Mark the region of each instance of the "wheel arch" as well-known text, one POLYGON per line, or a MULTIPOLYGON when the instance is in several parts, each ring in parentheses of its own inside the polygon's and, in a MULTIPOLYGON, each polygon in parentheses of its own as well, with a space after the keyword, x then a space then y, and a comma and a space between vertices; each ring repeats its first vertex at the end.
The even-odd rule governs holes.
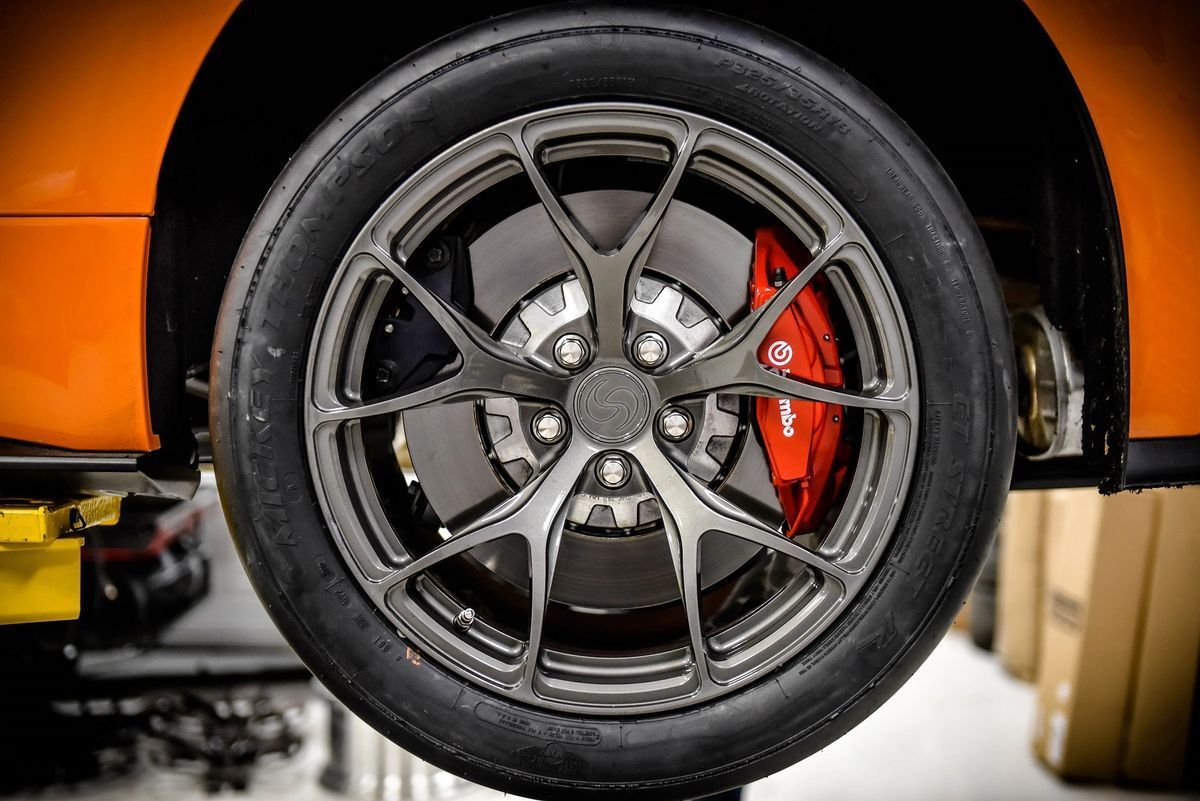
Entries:
MULTIPOLYGON (((754 0, 740 4, 701 3, 788 36, 841 66, 892 106, 915 130, 950 175, 982 229, 1012 305, 1041 301, 1085 359, 1089 388, 1085 422, 1085 457, 1053 463, 1053 473, 1033 463, 1017 464, 1015 485, 1099 484, 1111 489, 1120 487, 1128 428, 1128 349, 1123 266, 1112 190, 1091 121, 1070 73, 1033 15, 1020 3, 999 3, 982 8, 936 3, 920 10, 881 7, 864 19, 861 10, 836 8, 781 17, 777 5, 754 0)), ((388 65, 424 44, 478 20, 529 5, 517 2, 452 4, 414 26, 401 9, 349 2, 334 19, 271 0, 251 1, 234 13, 197 74, 168 143, 160 175, 151 246, 147 334, 152 417, 167 453, 191 451, 193 432, 205 437, 207 364, 225 280, 241 240, 259 204, 292 153, 342 101, 388 65)))

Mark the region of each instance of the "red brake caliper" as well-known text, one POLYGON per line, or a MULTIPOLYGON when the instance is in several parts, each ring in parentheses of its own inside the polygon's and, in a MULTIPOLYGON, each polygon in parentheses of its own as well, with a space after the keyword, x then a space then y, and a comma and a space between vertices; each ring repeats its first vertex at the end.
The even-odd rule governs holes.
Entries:
MULTIPOLYGON (((757 399, 757 419, 769 460, 773 483, 786 516, 789 536, 813 530, 825 517, 847 473, 848 448, 842 441, 843 407, 819 402, 761 397, 757 399)), ((843 380, 833 329, 828 312, 828 289, 823 280, 813 280, 799 293, 789 308, 785 309, 759 347, 757 355, 764 367, 814 383, 842 388, 843 380)), ((751 308, 758 308, 812 259, 784 228, 766 227, 757 229, 751 287, 751 308)))

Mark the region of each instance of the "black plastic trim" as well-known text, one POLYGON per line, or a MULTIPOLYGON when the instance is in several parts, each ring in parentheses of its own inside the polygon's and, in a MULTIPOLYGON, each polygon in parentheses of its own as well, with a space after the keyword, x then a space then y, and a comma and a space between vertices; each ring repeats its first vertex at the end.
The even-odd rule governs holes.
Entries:
POLYGON ((98 492, 107 492, 182 499, 192 498, 199 484, 200 472, 193 467, 179 464, 163 453, 102 452, 73 451, 10 440, 0 439, 0 486, 7 497, 51 498, 63 495, 98 492))
POLYGON ((1124 489, 1139 489, 1200 483, 1200 435, 1189 437, 1145 439, 1130 439, 1125 466, 1124 489))
POLYGON ((1082 457, 1071 457, 1052 459, 1041 461, 1032 461, 1018 456, 1015 462, 1010 486, 1011 490, 1053 489, 1058 488, 1099 487, 1104 478, 1102 471, 1094 464, 1082 457))

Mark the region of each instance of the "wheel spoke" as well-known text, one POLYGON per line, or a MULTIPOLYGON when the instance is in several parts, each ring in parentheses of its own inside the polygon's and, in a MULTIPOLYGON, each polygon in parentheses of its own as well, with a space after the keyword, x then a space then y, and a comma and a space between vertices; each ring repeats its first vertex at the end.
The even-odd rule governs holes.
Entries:
POLYGON ((357 405, 341 406, 329 409, 314 406, 314 417, 316 425, 401 412, 423 407, 440 405, 452 402, 503 396, 507 395, 472 379, 461 369, 449 378, 407 393, 357 405))
POLYGON ((397 279, 411 297, 427 310, 459 350, 458 366, 449 374, 427 385, 402 394, 354 405, 327 407, 314 402, 313 412, 316 425, 400 412, 422 407, 490 397, 527 397, 550 401, 561 400, 562 382, 526 361, 502 344, 496 341, 459 311, 423 286, 396 259, 374 246, 371 251, 360 254, 360 258, 370 259, 397 279))
POLYGON ((834 579, 845 586, 849 587, 857 583, 859 576, 846 570, 832 561, 816 552, 797 543, 779 532, 765 528, 756 522, 747 522, 728 517, 724 517, 719 524, 719 530, 737 538, 742 539, 773 550, 798 561, 834 579))
POLYGON ((596 265, 601 255, 590 237, 579 225, 562 202, 557 193, 550 185, 530 145, 522 134, 513 135, 513 144, 524 169, 568 254, 578 261, 577 267, 581 273, 579 277, 588 290, 590 299, 593 286, 591 268, 596 265))
POLYGON ((726 380, 718 380, 715 386, 708 391, 769 397, 794 399, 911 415, 911 396, 907 391, 891 387, 886 392, 874 393, 859 393, 822 385, 778 373, 763 367, 752 354, 748 354, 740 370, 726 380))
POLYGON ((625 281, 630 296, 639 276, 649 246, 658 230, 695 150, 698 133, 689 130, 684 139, 679 143, 667 176, 657 190, 652 201, 614 255, 629 273, 625 281))
POLYGON ((493 361, 519 367, 528 364, 505 346, 493 339, 489 334, 446 301, 425 287, 396 259, 383 249, 373 244, 371 251, 362 255, 375 259, 400 282, 409 295, 429 313, 455 345, 465 361, 469 361, 483 353, 493 361))
POLYGON ((903 414, 911 418, 915 412, 912 394, 907 387, 889 385, 883 392, 861 393, 818 384, 771 371, 760 364, 754 351, 731 352, 723 356, 689 363, 658 379, 657 387, 662 398, 668 400, 707 393, 719 393, 794 399, 903 414))
POLYGON ((537 670, 546 613, 565 521, 567 504, 563 503, 555 520, 543 541, 533 538, 529 539, 530 597, 530 609, 529 632, 523 675, 523 684, 531 693, 537 670))
POLYGON ((798 274, 776 292, 763 304, 746 315, 726 334, 695 357, 697 363, 716 358, 745 346, 755 351, 782 314, 818 273, 822 271, 847 244, 847 238, 845 232, 839 232, 826 244, 798 274))
POLYGON ((635 450, 635 455, 651 484, 663 510, 664 519, 670 518, 681 540, 698 540, 708 531, 716 531, 766 547, 798 560, 848 586, 857 580, 855 576, 825 557, 795 542, 777 530, 769 528, 727 499, 717 494, 689 475, 679 470, 652 442, 642 441, 635 450))
MULTIPOLYGON (((703 634, 703 619, 700 601, 700 535, 682 534, 669 514, 663 513, 665 531, 671 552, 689 633, 689 640, 701 690, 712 681, 708 655, 703 634)), ((660 498, 660 505, 665 506, 660 498)))
POLYGON ((523 134, 513 136, 514 146, 529 178, 574 266, 588 296, 597 334, 598 352, 602 355, 620 355, 623 347, 624 323, 629 303, 645 262, 646 256, 694 151, 698 133, 687 128, 676 145, 676 151, 667 175, 650 204, 617 248, 611 251, 601 251, 572 216, 546 178, 534 149, 523 134))
MULTIPOLYGON (((412 561, 383 580, 384 592, 449 558, 484 544, 513 535, 521 536, 529 542, 531 550, 546 553, 548 540, 556 537, 555 531, 561 532, 566 507, 585 465, 593 454, 589 447, 577 442, 571 444, 556 462, 513 495, 505 499, 468 526, 453 534, 426 554, 412 561)), ((531 563, 539 557, 531 556, 531 563)))
POLYGON ((485 356, 461 362, 457 370, 448 377, 403 394, 366 402, 361 404, 326 408, 313 404, 313 419, 315 425, 395 413, 423 407, 442 405, 449 403, 498 397, 522 397, 554 402, 560 401, 563 389, 560 381, 536 368, 526 365, 497 364, 485 356))
POLYGON ((860 393, 818 384, 770 370, 760 363, 756 351, 780 316, 818 273, 826 268, 842 250, 855 242, 844 231, 835 235, 798 274, 761 306, 749 313, 726 334, 688 362, 656 381, 661 397, 669 399, 709 393, 723 393, 795 399, 912 415, 911 394, 907 386, 900 386, 894 381, 882 392, 860 393))

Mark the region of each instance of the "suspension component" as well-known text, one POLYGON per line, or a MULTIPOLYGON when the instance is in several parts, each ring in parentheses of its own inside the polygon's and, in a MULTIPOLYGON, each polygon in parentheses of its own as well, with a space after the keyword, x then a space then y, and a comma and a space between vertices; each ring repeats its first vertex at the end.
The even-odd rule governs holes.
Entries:
MULTIPOLYGON (((788 536, 812 531, 821 523, 836 497, 846 474, 849 450, 841 438, 846 413, 840 405, 785 398, 757 398, 756 418, 769 460, 772 479, 787 519, 788 536)), ((834 331, 829 314, 829 292, 823 277, 817 277, 801 290, 788 308, 783 311, 757 350, 758 361, 769 369, 807 382, 841 388, 844 384, 834 331)), ((750 288, 752 309, 763 305, 810 261, 811 257, 786 229, 766 226, 757 230, 750 288)))

